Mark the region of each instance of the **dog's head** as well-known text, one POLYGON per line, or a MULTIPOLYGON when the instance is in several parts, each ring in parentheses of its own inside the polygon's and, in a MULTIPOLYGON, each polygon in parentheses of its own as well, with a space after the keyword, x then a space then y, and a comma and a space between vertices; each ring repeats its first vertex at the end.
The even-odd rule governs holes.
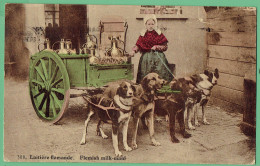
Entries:
POLYGON ((189 83, 189 81, 184 79, 185 78, 181 78, 177 79, 173 79, 170 83, 169 86, 170 84, 170 87, 172 90, 181 91, 181 93, 187 94, 192 88, 190 88, 189 83))
POLYGON ((191 85, 192 84, 198 88, 199 90, 203 90, 203 92, 205 95, 209 95, 210 94, 210 90, 214 87, 213 86, 217 84, 217 80, 219 76, 218 73, 218 68, 217 70, 216 68, 215 73, 213 73, 207 70, 205 70, 203 74, 196 75, 198 74, 193 75, 190 77, 191 81, 191 85))
POLYGON ((219 72, 217 68, 216 68, 214 72, 214 73, 207 70, 204 71, 204 73, 207 77, 208 75, 208 81, 212 83, 214 85, 218 84, 217 83, 217 81, 219 77, 219 72))
POLYGON ((133 97, 135 91, 135 87, 130 83, 125 81, 123 81, 119 86, 116 93, 117 94, 122 97, 125 98, 129 98, 133 97))
POLYGON ((117 105, 121 110, 131 111, 133 103, 134 94, 135 92, 135 88, 130 82, 124 81, 123 82, 122 81, 117 89, 116 96, 115 94, 114 99, 115 105, 117 105))
POLYGON ((192 101, 189 101, 193 103, 196 102, 201 95, 201 93, 197 90, 195 86, 192 85, 190 80, 186 80, 185 78, 181 78, 177 79, 173 79, 170 83, 170 87, 172 90, 181 91, 180 96, 181 96, 190 100, 192 101))
POLYGON ((147 92, 151 92, 152 94, 157 90, 161 88, 162 88, 162 87, 166 82, 167 81, 161 78, 160 77, 157 73, 150 73, 146 75, 141 82, 142 88, 147 92))

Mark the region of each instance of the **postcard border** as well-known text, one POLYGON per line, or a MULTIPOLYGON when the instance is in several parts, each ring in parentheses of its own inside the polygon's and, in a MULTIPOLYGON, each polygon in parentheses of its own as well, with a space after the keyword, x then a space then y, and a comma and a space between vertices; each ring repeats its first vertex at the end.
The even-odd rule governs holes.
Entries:
MULTIPOLYGON (((47 3, 54 4, 79 4, 114 5, 166 5, 189 6, 229 6, 236 7, 234 6, 253 7, 257 8, 257 18, 260 18, 260 12, 258 12, 258 8, 260 7, 260 3, 259 0, 207 0, 208 1, 202 0, 166 0, 162 1, 152 0, 109 0, 111 1, 103 0, 74 0, 73 2, 66 0, 1 0, 0 5, 0 93, 0 109, 1 111, 0 116, 0 120, 2 124, 0 128, 0 141, 3 146, 4 118, 4 45, 5 23, 4 25, 5 19, 5 3, 25 3, 49 4, 47 3)), ((86 163, 41 163, 23 162, 25 163, 19 162, 4 162, 3 157, 3 153, 4 147, 0 145, 0 165, 11 166, 21 165, 28 166, 37 164, 38 165, 48 166, 65 165, 86 165, 86 163)), ((132 165, 137 166, 141 165, 145 165, 145 163, 140 164, 122 163, 88 163, 89 166, 118 165, 132 165)), ((260 120, 260 114, 256 111, 257 122, 256 125, 256 144, 259 148, 259 124, 258 120, 260 120)), ((256 70, 257 80, 259 79, 260 69, 259 62, 259 58, 257 58, 257 66, 256 70)), ((256 101, 259 101, 260 89, 259 91, 260 82, 257 81, 257 94, 256 101)), ((257 164, 258 153, 259 155, 259 150, 256 146, 256 162, 257 164)), ((256 104, 256 110, 259 110, 259 103, 256 104)), ((259 38, 260 34, 257 32, 257 41, 259 38)), ((257 49, 257 56, 260 53, 259 49, 257 49)), ((260 45, 258 40, 256 49, 260 45)), ((192 164, 182 164, 183 166, 187 166, 192 164)), ((257 19, 257 25, 260 23, 259 19, 257 19)), ((160 164, 152 164, 155 165, 162 165, 160 164)), ((210 164, 213 165, 218 165, 216 164, 210 164)), ((259 29, 257 26, 257 30, 259 29)))

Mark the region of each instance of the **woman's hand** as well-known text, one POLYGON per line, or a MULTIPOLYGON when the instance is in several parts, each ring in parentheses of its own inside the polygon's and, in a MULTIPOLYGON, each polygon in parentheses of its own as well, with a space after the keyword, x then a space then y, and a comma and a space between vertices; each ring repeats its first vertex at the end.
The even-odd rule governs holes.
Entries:
POLYGON ((131 51, 129 54, 130 57, 133 57, 135 55, 135 51, 131 51))
POLYGON ((155 45, 150 49, 155 51, 157 48, 157 46, 155 45))
POLYGON ((168 46, 166 44, 164 45, 155 45, 150 49, 152 50, 156 51, 154 50, 158 51, 162 51, 163 52, 167 50, 168 46))
POLYGON ((135 54, 135 52, 136 54, 139 50, 138 46, 135 45, 132 49, 132 50, 129 54, 132 58, 135 54))

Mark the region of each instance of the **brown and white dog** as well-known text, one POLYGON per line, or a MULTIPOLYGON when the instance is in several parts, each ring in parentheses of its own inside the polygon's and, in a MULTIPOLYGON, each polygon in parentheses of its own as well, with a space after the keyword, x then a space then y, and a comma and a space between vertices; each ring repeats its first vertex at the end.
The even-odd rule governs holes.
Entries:
POLYGON ((161 144, 155 140, 154 135, 154 99, 156 91, 162 87, 166 82, 163 78, 162 80, 157 73, 150 73, 145 76, 141 82, 141 84, 136 86, 136 95, 135 93, 136 98, 134 99, 133 114, 133 121, 134 127, 133 125, 132 140, 132 148, 135 149, 137 148, 136 138, 137 134, 139 120, 143 115, 146 119, 148 128, 151 141, 154 146, 158 146, 161 144))
POLYGON ((187 110, 188 128, 191 129, 195 129, 195 127, 200 125, 198 121, 198 113, 197 111, 199 106, 203 107, 202 108, 202 123, 206 125, 207 125, 211 124, 207 121, 205 111, 205 106, 207 103, 210 97, 212 88, 217 84, 217 81, 219 77, 219 72, 217 68, 216 68, 214 72, 214 73, 207 70, 205 70, 203 74, 193 75, 190 77, 185 79, 188 79, 192 87, 193 85, 197 90, 201 92, 201 99, 199 100, 194 104, 187 105, 187 110), (192 119, 191 114, 192 111, 194 111, 194 120, 195 126, 194 126, 192 125, 191 120, 192 119))
POLYGON ((190 135, 185 129, 184 116, 185 107, 188 101, 190 103, 194 102, 200 98, 200 92, 189 86, 189 81, 188 81, 183 78, 178 78, 180 79, 173 79, 170 83, 170 87, 171 89, 176 91, 180 91, 179 93, 161 94, 160 95, 156 101, 155 99, 155 112, 157 115, 162 116, 168 115, 169 117, 169 122, 171 141, 174 143, 179 143, 179 141, 175 136, 175 119, 177 118, 179 123, 180 129, 180 133, 184 136, 182 137, 187 138, 191 137, 191 133, 190 135))
POLYGON ((95 95, 90 97, 88 101, 88 111, 87 118, 85 122, 85 127, 83 132, 83 136, 80 144, 82 145, 86 143, 87 126, 93 114, 97 113, 99 120, 97 127, 97 135, 101 135, 101 137, 105 139, 109 137, 103 132, 102 127, 103 123, 107 123, 112 124, 112 137, 113 145, 115 152, 115 156, 120 156, 123 154, 119 151, 118 144, 118 134, 119 126, 122 125, 123 143, 125 151, 130 151, 133 149, 128 146, 127 141, 127 133, 129 121, 132 113, 133 99, 134 92, 135 90, 133 86, 128 82, 124 81, 119 84, 117 83, 112 84, 106 88, 103 94, 95 95))

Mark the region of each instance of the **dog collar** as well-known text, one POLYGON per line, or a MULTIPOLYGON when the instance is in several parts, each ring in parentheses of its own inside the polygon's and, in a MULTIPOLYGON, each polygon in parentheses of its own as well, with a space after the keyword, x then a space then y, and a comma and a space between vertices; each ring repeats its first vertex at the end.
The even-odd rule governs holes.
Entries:
POLYGON ((132 106, 133 104, 132 96, 131 98, 124 98, 119 96, 119 100, 123 105, 128 106, 132 106))
POLYGON ((114 98, 114 103, 122 109, 128 111, 130 111, 132 107, 127 105, 124 105, 120 100, 120 99, 119 95, 115 95, 114 98))

